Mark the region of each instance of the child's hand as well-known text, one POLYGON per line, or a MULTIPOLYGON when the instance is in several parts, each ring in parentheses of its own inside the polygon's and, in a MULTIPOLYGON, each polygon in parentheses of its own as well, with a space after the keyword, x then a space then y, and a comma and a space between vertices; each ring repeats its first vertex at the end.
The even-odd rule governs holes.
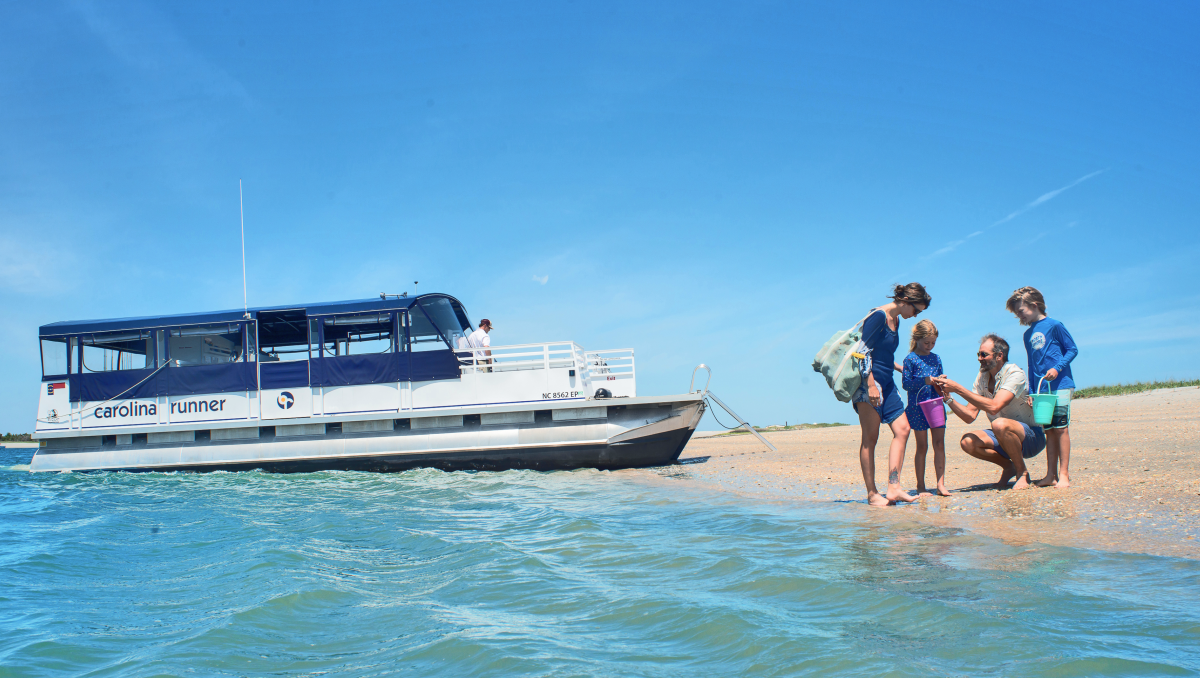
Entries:
POLYGON ((1059 375, 1059 373, 1056 368, 1051 368, 1046 372, 1045 378, 1050 381, 1054 381, 1059 375))

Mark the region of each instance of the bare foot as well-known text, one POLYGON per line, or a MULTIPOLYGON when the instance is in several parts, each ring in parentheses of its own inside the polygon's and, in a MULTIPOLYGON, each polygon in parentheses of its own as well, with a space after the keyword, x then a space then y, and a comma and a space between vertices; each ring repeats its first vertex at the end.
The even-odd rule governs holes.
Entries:
POLYGON ((918 486, 916 491, 918 497, 933 496, 926 488, 922 486, 918 486))
POLYGON ((1015 469, 1010 465, 1005 467, 999 479, 995 485, 997 489, 1007 489, 1008 485, 1016 476, 1015 469))
POLYGON ((944 497, 950 497, 951 493, 943 484, 939 484, 937 488, 937 495, 944 497))
POLYGON ((1036 481, 1033 484, 1038 487, 1045 487, 1057 484, 1052 476, 1048 475, 1043 478, 1036 481))
POLYGON ((872 506, 887 506, 891 503, 883 495, 877 492, 870 492, 868 495, 868 504, 872 506))
POLYGON ((1028 489, 1030 486, 1028 479, 1028 475, 1024 474, 1018 478, 1016 482, 1012 487, 1013 490, 1019 490, 1028 489))
POLYGON ((1070 483, 1069 478, 1064 476, 1055 483, 1055 487, 1059 489, 1066 489, 1070 487, 1070 483))
POLYGON ((912 502, 917 498, 905 492, 900 485, 893 485, 889 484, 886 496, 886 499, 890 502, 912 502))

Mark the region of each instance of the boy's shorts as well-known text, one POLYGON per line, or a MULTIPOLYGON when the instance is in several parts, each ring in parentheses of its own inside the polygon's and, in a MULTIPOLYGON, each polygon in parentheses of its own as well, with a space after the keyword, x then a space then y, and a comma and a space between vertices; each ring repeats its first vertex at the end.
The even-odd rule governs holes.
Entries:
MULTIPOLYGON (((1045 447, 1046 443, 1045 433, 1041 427, 1031 427, 1027 424, 1021 422, 1024 432, 1022 443, 1022 456, 1027 459, 1034 457, 1041 453, 1045 447)), ((998 454, 1007 459, 1011 459, 1007 453, 1000 445, 992 429, 985 429, 984 433, 990 438, 993 444, 993 448, 998 454)))
POLYGON ((1051 430, 1068 428, 1070 421, 1070 416, 1071 402, 1074 389, 1061 389, 1056 391, 1057 397, 1057 401, 1051 423, 1043 428, 1051 430))

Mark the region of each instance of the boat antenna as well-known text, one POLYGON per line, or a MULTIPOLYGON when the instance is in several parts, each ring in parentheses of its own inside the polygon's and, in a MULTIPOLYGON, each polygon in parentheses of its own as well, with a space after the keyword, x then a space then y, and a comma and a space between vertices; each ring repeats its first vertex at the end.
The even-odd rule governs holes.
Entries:
POLYGON ((418 285, 418 281, 414 281, 414 296, 419 296, 418 285))
POLYGON ((245 258, 244 235, 244 210, 242 184, 242 179, 239 177, 239 211, 241 226, 241 246, 243 285, 244 318, 249 319, 248 306, 246 287, 246 269, 245 258))

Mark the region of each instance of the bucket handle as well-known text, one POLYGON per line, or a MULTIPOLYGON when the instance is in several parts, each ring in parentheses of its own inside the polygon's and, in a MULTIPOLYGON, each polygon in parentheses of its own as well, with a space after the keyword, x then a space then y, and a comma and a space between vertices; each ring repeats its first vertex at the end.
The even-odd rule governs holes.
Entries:
POLYGON ((918 393, 917 402, 926 402, 921 399, 921 394, 923 390, 927 388, 932 390, 932 385, 926 384, 918 389, 918 393))
MULTIPOLYGON (((1040 395, 1041 393, 1040 391, 1042 383, 1046 378, 1045 374, 1039 381, 1036 389, 1035 394, 1040 395)), ((1052 390, 1046 394, 1053 394, 1052 390)))

